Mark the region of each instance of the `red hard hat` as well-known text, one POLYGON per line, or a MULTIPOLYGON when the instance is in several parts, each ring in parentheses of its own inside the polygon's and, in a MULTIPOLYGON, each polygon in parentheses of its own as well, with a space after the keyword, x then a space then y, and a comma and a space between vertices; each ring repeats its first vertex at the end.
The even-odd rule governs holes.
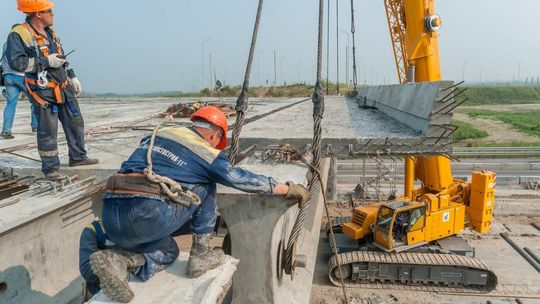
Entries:
POLYGON ((17 0, 18 8, 18 10, 24 13, 34 13, 51 9, 55 6, 55 4, 48 0, 17 0))
POLYGON ((205 121, 222 129, 223 133, 223 136, 220 142, 216 147, 216 149, 223 150, 227 145, 227 136, 228 124, 227 119, 225 115, 221 110, 216 107, 212 106, 204 106, 198 110, 190 116, 190 120, 193 121, 200 119, 205 121))

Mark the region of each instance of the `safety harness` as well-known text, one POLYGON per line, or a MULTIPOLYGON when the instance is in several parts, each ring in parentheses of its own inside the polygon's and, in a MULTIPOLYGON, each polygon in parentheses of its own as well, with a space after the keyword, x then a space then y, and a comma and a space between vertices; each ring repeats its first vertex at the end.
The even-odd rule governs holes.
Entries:
POLYGON ((142 173, 119 174, 115 174, 107 180, 106 192, 110 193, 119 194, 159 195, 166 197, 173 202, 189 208, 192 204, 197 206, 201 204, 200 197, 195 193, 183 188, 178 182, 165 176, 162 176, 153 171, 152 154, 157 133, 161 126, 161 124, 155 127, 150 139, 147 155, 147 165, 142 173))
MULTIPOLYGON (((34 78, 27 73, 25 76, 25 86, 29 95, 31 95, 41 107, 45 108, 49 106, 49 103, 36 93, 36 90, 49 88, 53 90, 56 104, 61 104, 63 101, 61 90, 65 88, 68 84, 67 78, 64 82, 60 83, 47 79, 45 70, 39 71, 39 64, 38 69, 37 77, 34 78)), ((23 26, 32 34, 34 42, 36 46, 36 56, 38 57, 42 55, 46 57, 50 55, 49 47, 46 45, 44 37, 40 35, 27 23, 23 23, 23 26)), ((57 53, 62 54, 62 47, 53 30, 52 32, 52 43, 56 43, 57 53)))

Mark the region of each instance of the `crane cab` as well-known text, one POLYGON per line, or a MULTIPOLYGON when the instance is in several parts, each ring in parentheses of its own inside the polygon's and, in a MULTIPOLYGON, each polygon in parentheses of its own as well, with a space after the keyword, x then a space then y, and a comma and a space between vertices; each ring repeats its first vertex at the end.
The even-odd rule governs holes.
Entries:
POLYGON ((381 204, 373 229, 374 231, 374 245, 385 251, 401 251, 422 245, 427 243, 425 238, 426 228, 426 206, 423 202, 400 201, 395 201, 381 204))

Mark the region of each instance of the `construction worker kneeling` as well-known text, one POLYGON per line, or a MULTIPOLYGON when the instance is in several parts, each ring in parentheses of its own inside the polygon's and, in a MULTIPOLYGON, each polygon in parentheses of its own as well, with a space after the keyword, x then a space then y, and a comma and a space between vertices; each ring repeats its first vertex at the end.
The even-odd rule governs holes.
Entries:
POLYGON ((29 97, 34 107, 34 113, 38 121, 37 134, 38 151, 42 161, 42 171, 48 177, 54 179, 60 177, 59 171, 60 167, 57 142, 58 120, 62 123, 69 150, 69 166, 89 165, 98 163, 98 159, 91 159, 86 156, 84 137, 84 123, 78 104, 77 98, 81 91, 81 85, 74 72, 64 57, 64 51, 55 30, 52 26, 54 15, 52 9, 55 4, 47 0, 18 0, 18 9, 26 14, 26 22, 14 27, 8 37, 5 57, 13 70, 25 73, 25 86, 29 97))
POLYGON ((283 184, 270 177, 256 174, 241 168, 232 166, 222 151, 227 145, 227 120, 223 112, 212 106, 204 106, 191 116, 192 127, 172 127, 155 130, 152 136, 145 137, 127 160, 123 162, 119 171, 108 180, 102 213, 103 228, 107 233, 107 238, 116 245, 118 249, 99 250, 90 256, 90 267, 99 279, 101 290, 114 301, 128 302, 135 297, 128 284, 129 272, 145 281, 177 259, 180 250, 171 235, 186 223, 191 222, 193 241, 187 268, 187 277, 194 278, 202 275, 207 271, 218 266, 223 262, 224 250, 211 248, 209 244, 212 238, 217 216, 216 193, 216 182, 245 192, 272 195, 285 195, 304 204, 309 200, 309 193, 304 186, 289 183, 283 184))

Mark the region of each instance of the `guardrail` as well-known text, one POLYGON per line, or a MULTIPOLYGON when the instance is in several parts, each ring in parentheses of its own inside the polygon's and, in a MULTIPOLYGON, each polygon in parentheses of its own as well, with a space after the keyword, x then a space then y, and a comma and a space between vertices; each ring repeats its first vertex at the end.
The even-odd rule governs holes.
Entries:
POLYGON ((532 146, 528 147, 453 147, 452 152, 453 155, 459 158, 460 157, 540 157, 540 146, 532 146))

